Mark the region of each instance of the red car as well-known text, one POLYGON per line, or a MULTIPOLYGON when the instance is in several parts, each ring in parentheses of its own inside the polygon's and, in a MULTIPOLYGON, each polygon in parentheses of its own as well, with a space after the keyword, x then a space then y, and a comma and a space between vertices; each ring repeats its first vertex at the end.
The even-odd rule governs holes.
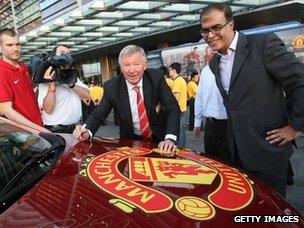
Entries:
POLYGON ((0 227, 147 227, 241 227, 245 226, 260 227, 304 227, 304 218, 278 194, 255 178, 213 158, 199 155, 191 151, 179 149, 173 157, 168 157, 157 149, 152 149, 157 145, 135 141, 101 139, 97 138, 90 142, 78 142, 70 135, 42 134, 21 126, 10 121, 0 118, 0 177, 1 185, 0 200, 1 206, 0 227))

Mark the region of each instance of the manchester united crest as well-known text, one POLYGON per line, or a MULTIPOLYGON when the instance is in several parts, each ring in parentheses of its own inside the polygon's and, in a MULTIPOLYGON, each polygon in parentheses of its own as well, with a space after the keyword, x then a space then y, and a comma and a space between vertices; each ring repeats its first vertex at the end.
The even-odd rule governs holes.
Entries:
POLYGON ((292 44, 293 48, 297 49, 301 49, 304 48, 304 37, 303 35, 299 35, 299 36, 294 37, 292 41, 292 44))
POLYGON ((129 160, 129 171, 130 179, 137 181, 163 182, 183 183, 202 184, 211 184, 218 172, 204 165, 190 160, 180 159, 181 160, 173 159, 160 158, 142 157, 130 157, 129 160))
POLYGON ((216 214, 216 208, 229 211, 236 211, 248 206, 252 200, 254 193, 252 188, 253 182, 244 174, 233 168, 211 159, 182 150, 178 151, 175 158, 155 157, 151 156, 152 150, 145 148, 121 148, 117 150, 108 152, 95 157, 94 156, 88 157, 85 169, 81 171, 81 174, 88 177, 99 189, 108 193, 114 197, 108 201, 113 205, 128 213, 132 213, 134 209, 138 208, 142 210, 146 213, 158 213, 167 211, 173 208, 186 217, 191 219, 200 221, 212 219, 216 214), (193 185, 210 185, 214 183, 215 179, 219 179, 218 186, 210 194, 203 197, 191 196, 191 195, 175 198, 172 194, 169 196, 159 188, 152 187, 155 186, 164 186, 193 185), (122 161, 127 162, 123 174, 118 168, 122 161), (152 184, 145 185, 148 181, 152 184))

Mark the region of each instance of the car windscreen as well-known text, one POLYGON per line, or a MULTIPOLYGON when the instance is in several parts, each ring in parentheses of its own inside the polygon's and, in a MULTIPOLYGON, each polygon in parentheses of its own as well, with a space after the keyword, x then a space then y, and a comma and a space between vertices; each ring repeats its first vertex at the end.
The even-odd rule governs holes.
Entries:
POLYGON ((1 209, 3 210, 7 205, 12 203, 21 197, 23 193, 27 191, 30 188, 48 172, 64 150, 64 147, 62 143, 56 143, 60 141, 61 137, 53 134, 39 136, 15 126, 7 123, 2 123, 0 120, 0 197, 1 209), (52 135, 58 138, 50 140, 47 140, 52 135))
MULTIPOLYGON (((28 132, 7 132, 3 133, 0 133, 0 192, 9 182, 26 164, 30 160, 38 153, 39 153, 52 146, 50 143, 44 139, 38 136, 36 136, 28 132)), ((33 175, 35 175, 35 170, 33 170, 26 175, 20 181, 24 182, 33 175)))

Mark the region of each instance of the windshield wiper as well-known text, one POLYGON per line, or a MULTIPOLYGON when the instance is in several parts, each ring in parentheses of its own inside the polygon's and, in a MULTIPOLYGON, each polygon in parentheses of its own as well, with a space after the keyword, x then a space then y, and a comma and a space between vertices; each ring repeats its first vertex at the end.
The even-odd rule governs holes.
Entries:
POLYGON ((61 143, 55 143, 55 144, 50 147, 51 148, 46 149, 40 153, 39 153, 34 157, 27 162, 24 166, 8 183, 1 191, 0 194, 0 202, 2 202, 3 198, 4 197, 8 194, 13 186, 32 168, 34 164, 44 161, 49 158, 49 156, 53 154, 59 147, 63 147, 66 146, 61 143))

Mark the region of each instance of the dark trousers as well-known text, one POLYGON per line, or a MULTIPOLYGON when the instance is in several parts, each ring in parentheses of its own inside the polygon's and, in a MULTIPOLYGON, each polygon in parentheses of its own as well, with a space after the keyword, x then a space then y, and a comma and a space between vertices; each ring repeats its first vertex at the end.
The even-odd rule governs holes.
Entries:
POLYGON ((271 169, 251 172, 251 174, 259 178, 269 185, 276 191, 280 193, 283 197, 286 197, 286 190, 287 174, 288 160, 285 165, 281 165, 277 167, 271 169))
POLYGON ((288 165, 287 178, 289 179, 293 179, 294 175, 293 169, 291 163, 289 159, 288 165))
POLYGON ((284 161, 280 161, 280 164, 277 164, 277 166, 273 168, 264 170, 252 171, 250 171, 245 169, 247 168, 243 167, 237 148, 235 140, 234 142, 234 149, 233 156, 234 154, 233 164, 237 167, 247 171, 253 175, 253 176, 257 177, 262 180, 270 186, 276 191, 280 193, 283 197, 286 197, 286 188, 288 164, 289 160, 288 159, 284 161))
POLYGON ((206 118, 205 132, 204 137, 204 146, 206 154, 208 154, 214 156, 223 160, 227 162, 231 162, 230 154, 228 146, 226 130, 227 128, 227 120, 217 120, 213 118, 206 118))
POLYGON ((195 99, 192 98, 188 100, 189 108, 189 130, 192 131, 194 126, 194 107, 195 99))

